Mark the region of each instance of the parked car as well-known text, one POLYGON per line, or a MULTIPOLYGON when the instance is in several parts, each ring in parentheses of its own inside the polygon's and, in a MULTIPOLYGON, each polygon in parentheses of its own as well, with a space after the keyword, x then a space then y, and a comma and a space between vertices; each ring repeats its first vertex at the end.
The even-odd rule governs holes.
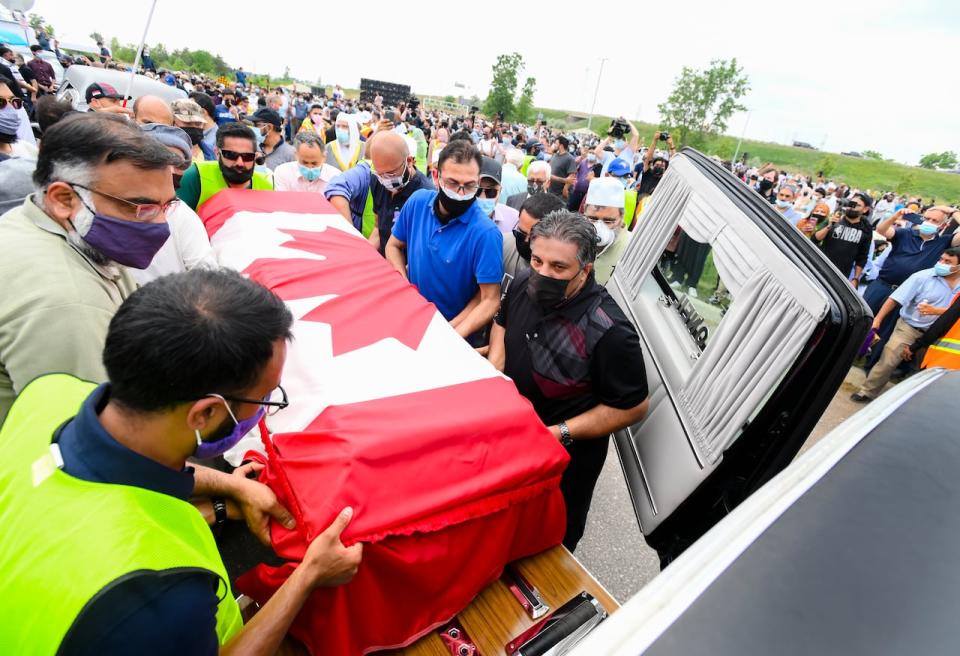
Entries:
MULTIPOLYGON (((57 93, 57 99, 68 99, 77 111, 87 111, 85 93, 88 86, 96 82, 104 82, 112 85, 121 93, 126 93, 132 75, 128 72, 86 66, 72 65, 66 71, 64 80, 57 93)), ((139 74, 134 76, 134 81, 129 93, 133 100, 144 95, 156 95, 169 102, 187 97, 187 92, 139 74)))
POLYGON ((933 368, 904 381, 839 426, 725 518, 584 640, 573 655, 710 654, 721 656, 836 654, 956 654, 959 576, 956 561, 960 523, 956 510, 960 497, 960 439, 948 421, 960 392, 960 372, 933 368))
POLYGON ((800 141, 793 141, 792 145, 795 147, 815 150, 817 149, 814 146, 806 142, 800 141))

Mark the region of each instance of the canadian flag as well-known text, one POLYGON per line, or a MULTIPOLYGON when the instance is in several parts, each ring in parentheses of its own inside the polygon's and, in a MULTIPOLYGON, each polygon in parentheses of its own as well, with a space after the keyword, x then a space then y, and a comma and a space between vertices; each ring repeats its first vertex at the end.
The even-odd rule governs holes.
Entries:
POLYGON ((297 518, 296 530, 271 527, 275 551, 292 564, 278 568, 260 566, 241 578, 240 588, 263 603, 284 581, 309 544, 346 505, 354 507, 354 518, 343 536, 344 543, 364 542, 364 561, 349 585, 314 592, 291 630, 315 654, 355 654, 406 645, 462 610, 477 592, 499 575, 506 562, 559 544, 564 532, 563 502, 557 485, 569 458, 512 383, 459 337, 439 313, 319 194, 228 190, 216 195, 199 209, 219 262, 272 289, 288 306, 296 319, 282 380, 291 405, 267 420, 269 436, 248 438, 241 448, 257 447, 267 465, 261 477, 297 518))

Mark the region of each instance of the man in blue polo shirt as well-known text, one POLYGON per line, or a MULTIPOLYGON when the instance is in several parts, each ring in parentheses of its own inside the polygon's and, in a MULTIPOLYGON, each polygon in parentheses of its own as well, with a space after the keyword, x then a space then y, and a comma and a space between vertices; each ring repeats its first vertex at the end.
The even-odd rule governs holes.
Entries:
MULTIPOLYGON (((889 252, 876 280, 871 282, 864 294, 864 299, 876 317, 891 293, 914 273, 932 268, 946 248, 960 246, 960 232, 955 232, 955 222, 950 220, 954 210, 945 206, 936 206, 926 210, 923 215, 923 223, 915 227, 905 228, 896 228, 894 223, 909 211, 905 207, 877 225, 876 231, 890 241, 889 252)), ((885 345, 894 329, 895 317, 891 314, 879 327, 878 334, 882 339, 875 347, 867 364, 870 368, 878 361, 885 345)))
POLYGON ((229 89, 225 89, 223 93, 221 103, 215 107, 214 119, 218 125, 240 121, 239 109, 236 105, 236 100, 235 93, 229 89))
POLYGON ((960 248, 949 248, 942 253, 933 268, 914 273, 890 295, 876 316, 873 325, 876 329, 888 315, 899 316, 895 321, 895 328, 878 361, 871 370, 860 390, 852 395, 851 399, 858 402, 869 402, 881 393, 892 373, 902 361, 903 346, 910 346, 923 335, 926 331, 946 309, 960 290, 960 248), (899 305, 899 313, 894 312, 899 305))
POLYGON ((482 160, 478 149, 465 139, 449 142, 441 153, 434 176, 438 191, 421 190, 413 194, 404 205, 395 222, 386 249, 386 259, 416 286, 422 295, 434 304, 462 337, 467 338, 488 325, 499 308, 500 284, 503 274, 501 232, 475 203, 482 160), (479 288, 479 303, 471 303, 479 288))

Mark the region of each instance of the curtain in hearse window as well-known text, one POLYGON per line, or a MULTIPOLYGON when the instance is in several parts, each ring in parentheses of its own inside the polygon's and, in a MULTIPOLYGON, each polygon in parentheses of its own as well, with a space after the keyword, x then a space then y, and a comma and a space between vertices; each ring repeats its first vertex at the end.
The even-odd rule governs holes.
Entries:
MULTIPOLYGON (((657 284, 690 331, 701 352, 681 380, 665 380, 679 407, 698 457, 703 464, 715 465, 792 365, 828 308, 827 297, 758 227, 739 206, 682 154, 671 161, 670 166, 635 228, 636 232, 614 275, 629 300, 637 301, 644 289, 648 295, 655 266, 664 274, 657 284), (676 275, 664 254, 666 247, 678 243, 677 227, 680 231, 677 254, 687 253, 699 268, 692 284, 676 275), (699 276, 705 264, 712 277, 705 281, 699 276)), ((633 312, 643 332, 645 312, 633 312)), ((759 220, 774 220, 764 215, 759 220)))

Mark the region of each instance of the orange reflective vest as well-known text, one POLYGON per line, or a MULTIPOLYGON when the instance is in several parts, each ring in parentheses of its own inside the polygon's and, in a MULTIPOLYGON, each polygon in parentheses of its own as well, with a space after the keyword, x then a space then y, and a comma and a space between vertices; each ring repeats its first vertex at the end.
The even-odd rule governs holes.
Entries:
MULTIPOLYGON (((945 335, 928 347, 926 354, 920 368, 940 367, 951 369, 960 369, 960 321, 956 321, 945 335)), ((951 301, 956 303, 960 294, 951 301)))

